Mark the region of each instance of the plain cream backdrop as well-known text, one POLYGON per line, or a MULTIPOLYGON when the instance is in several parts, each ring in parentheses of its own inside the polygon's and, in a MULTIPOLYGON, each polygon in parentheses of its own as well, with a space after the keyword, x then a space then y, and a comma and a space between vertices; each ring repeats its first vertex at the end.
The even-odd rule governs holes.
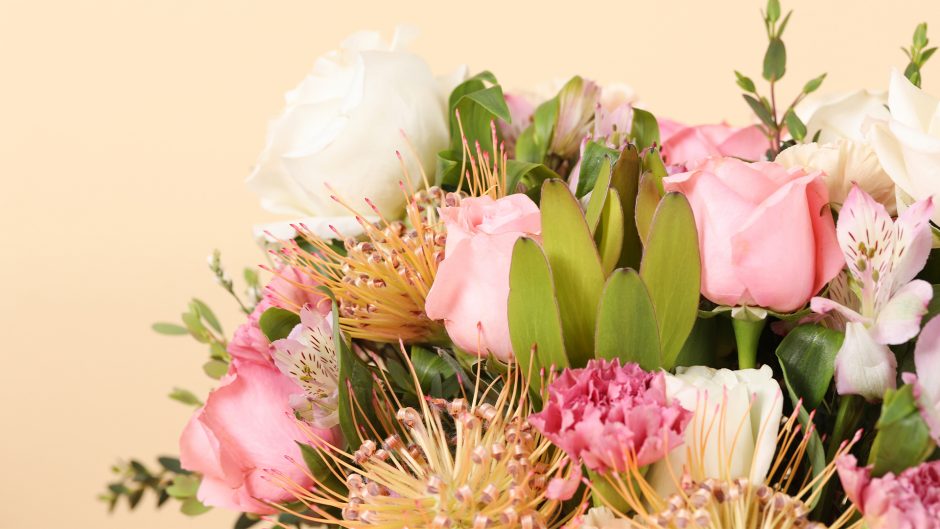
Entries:
MULTIPOLYGON (((174 319, 191 295, 199 296, 218 309, 230 332, 238 322, 237 311, 208 275, 204 256, 218 247, 233 273, 262 260, 249 235, 252 223, 269 219, 242 184, 263 144, 267 120, 281 108, 283 93, 301 79, 318 55, 336 46, 347 33, 365 27, 390 35, 395 22, 411 22, 424 32, 415 47, 442 74, 461 63, 494 71, 507 88, 526 87, 548 79, 577 73, 600 80, 629 82, 652 111, 688 122, 748 121, 748 111, 733 82, 733 68, 758 77, 765 38, 758 12, 763 1, 518 1, 424 2, 378 0, 354 2, 199 0, 1 0, 0 9, 0 289, 6 301, 0 305, 2 365, 0 383, 0 526, 10 528, 228 528, 233 516, 216 510, 197 520, 186 519, 171 507, 157 513, 150 498, 132 515, 123 507, 110 517, 94 498, 109 477, 108 466, 118 457, 136 456, 151 462, 155 455, 175 452, 177 436, 191 411, 165 397, 174 384, 203 393, 211 386, 199 369, 207 354, 189 339, 156 336, 147 327, 154 320, 174 319)), ((908 44, 916 22, 927 20, 940 43, 939 1, 783 0, 797 10, 786 33, 790 64, 783 93, 819 73, 830 72, 822 91, 884 87, 891 67, 906 65, 898 46, 908 44)), ((923 72, 927 88, 940 94, 939 57, 923 72)))

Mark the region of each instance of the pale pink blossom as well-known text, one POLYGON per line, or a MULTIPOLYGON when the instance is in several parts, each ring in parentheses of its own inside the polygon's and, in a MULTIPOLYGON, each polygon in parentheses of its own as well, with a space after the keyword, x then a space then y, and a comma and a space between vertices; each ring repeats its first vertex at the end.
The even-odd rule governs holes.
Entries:
POLYGON ((673 448, 682 444, 684 430, 692 414, 676 402, 667 400, 665 379, 662 372, 652 373, 644 371, 635 363, 621 365, 619 360, 594 359, 585 368, 565 370, 548 388, 548 399, 542 411, 529 417, 529 422, 573 459, 580 460, 591 470, 601 472, 612 470, 622 472, 631 464, 642 467, 661 459, 673 448))
POLYGON ((914 395, 918 402, 918 406, 922 416, 929 429, 931 436, 937 444, 940 444, 940 318, 933 318, 925 325, 918 338, 914 354, 914 359, 916 374, 908 373, 903 374, 904 381, 913 385, 914 395))
POLYGON ((761 129, 756 125, 740 128, 735 128, 725 124, 689 126, 667 119, 659 119, 660 136, 664 161, 667 165, 679 165, 686 166, 711 157, 733 157, 751 161, 763 160, 770 146, 769 140, 761 129))
POLYGON ((840 479, 849 499, 861 513, 869 529, 940 529, 940 461, 928 462, 908 469, 896 476, 890 473, 878 478, 871 478, 872 467, 858 467, 856 458, 850 454, 837 458, 836 464, 840 479))
POLYGON ((913 279, 924 266, 931 247, 930 217, 933 209, 932 201, 928 199, 914 204, 893 221, 884 207, 855 185, 847 197, 839 216, 837 236, 848 270, 848 290, 840 293, 840 299, 813 298, 811 305, 813 311, 819 313, 836 312, 844 322, 845 339, 836 359, 836 386, 839 394, 859 394, 870 400, 880 399, 886 390, 896 386, 896 358, 888 345, 905 343, 919 333, 921 319, 933 294, 932 286, 925 281, 913 279))
POLYGON ((440 264, 435 279, 426 299, 425 312, 429 318, 443 321, 449 335, 456 345, 473 354, 486 355, 488 351, 503 361, 512 358, 512 348, 509 335, 508 317, 509 275, 512 253, 515 243, 521 236, 538 237, 541 231, 540 213, 537 205, 524 194, 514 194, 495 200, 487 196, 463 199, 458 206, 441 208, 441 216, 446 226, 445 258, 440 264))

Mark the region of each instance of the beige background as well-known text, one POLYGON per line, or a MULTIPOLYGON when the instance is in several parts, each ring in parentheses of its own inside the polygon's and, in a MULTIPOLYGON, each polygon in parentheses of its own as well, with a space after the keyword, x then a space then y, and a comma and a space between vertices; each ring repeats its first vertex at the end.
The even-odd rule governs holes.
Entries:
MULTIPOLYGON (((758 77, 764 39, 756 1, 714 2, 699 1, 447 2, 353 2, 197 0, 1 1, 0 6, 0 286, 0 352, 0 527, 114 528, 229 527, 233 516, 217 511, 191 521, 170 508, 158 513, 149 499, 132 515, 122 508, 110 518, 96 500, 114 458, 171 453, 190 410, 164 397, 174 384, 203 392, 211 386, 199 367, 206 357, 203 348, 187 339, 156 336, 147 327, 154 320, 175 318, 190 296, 200 296, 219 310, 230 332, 238 321, 235 308, 206 273, 205 255, 218 246, 233 273, 262 260, 249 235, 251 223, 268 219, 242 184, 263 143, 266 120, 281 108, 282 94, 303 77, 315 58, 357 28, 375 28, 390 34, 394 23, 408 21, 424 30, 416 48, 442 74, 461 62, 495 71, 506 87, 522 87, 571 73, 632 84, 653 112, 691 122, 749 119, 733 82, 734 67, 758 77)), ((791 0, 783 3, 798 10, 787 32, 790 87, 828 70, 824 91, 884 86, 890 68, 906 64, 897 47, 908 43, 915 23, 927 19, 940 43, 940 4, 935 0, 907 1, 791 0)), ((940 94, 940 59, 935 59, 924 74, 927 88, 940 94)))

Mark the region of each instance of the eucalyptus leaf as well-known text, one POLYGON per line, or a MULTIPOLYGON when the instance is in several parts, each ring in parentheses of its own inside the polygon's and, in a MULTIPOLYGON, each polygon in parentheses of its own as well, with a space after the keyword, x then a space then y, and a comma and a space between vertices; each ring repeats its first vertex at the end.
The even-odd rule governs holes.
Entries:
POLYGON ((599 306, 596 336, 595 357, 609 359, 618 358, 623 362, 636 362, 644 369, 650 371, 663 367, 658 326, 652 300, 639 274, 634 269, 618 269, 611 274, 606 283, 599 306))
POLYGON ((786 70, 786 49, 782 40, 778 37, 773 37, 769 42, 768 47, 765 53, 763 65, 763 77, 768 81, 774 82, 781 79, 784 75, 786 70))
POLYGON ((172 484, 166 488, 168 494, 172 497, 182 499, 196 496, 200 483, 200 477, 193 475, 178 475, 174 477, 172 484))
POLYGON ((202 367, 205 374, 212 378, 217 380, 222 378, 228 371, 229 366, 228 362, 217 360, 209 360, 208 362, 204 363, 202 367))
POLYGON ((777 125, 771 114, 771 112, 763 102, 754 97, 744 93, 742 96, 755 114, 763 124, 774 129, 777 125))
POLYGON ((169 394, 169 398, 190 406, 202 406, 203 403, 195 394, 188 390, 180 388, 173 388, 172 392, 169 394))
POLYGON ((216 332, 221 333, 223 332, 220 322, 211 309, 201 300, 194 298, 191 302, 191 306, 216 332))
POLYGON ((183 501, 180 508, 180 512, 188 516, 197 516, 205 513, 212 509, 211 507, 204 505, 194 497, 189 497, 183 501))

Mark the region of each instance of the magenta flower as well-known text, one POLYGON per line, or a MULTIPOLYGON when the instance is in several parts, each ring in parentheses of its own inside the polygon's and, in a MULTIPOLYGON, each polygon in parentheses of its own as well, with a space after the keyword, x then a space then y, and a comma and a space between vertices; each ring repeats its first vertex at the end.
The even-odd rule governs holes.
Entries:
POLYGON ((677 402, 670 402, 666 397, 664 374, 646 372, 633 362, 622 366, 617 358, 611 361, 598 359, 590 361, 584 369, 567 369, 548 388, 548 399, 542 411, 529 417, 530 423, 572 458, 581 460, 591 470, 602 472, 612 469, 622 473, 632 464, 642 467, 661 459, 673 448, 681 444, 685 427, 692 415, 677 402))
POLYGON ((862 514, 869 529, 940 529, 940 461, 929 462, 906 470, 897 476, 889 473, 879 478, 871 478, 871 466, 859 468, 855 457, 850 455, 839 457, 836 463, 840 479, 848 497, 862 514))

